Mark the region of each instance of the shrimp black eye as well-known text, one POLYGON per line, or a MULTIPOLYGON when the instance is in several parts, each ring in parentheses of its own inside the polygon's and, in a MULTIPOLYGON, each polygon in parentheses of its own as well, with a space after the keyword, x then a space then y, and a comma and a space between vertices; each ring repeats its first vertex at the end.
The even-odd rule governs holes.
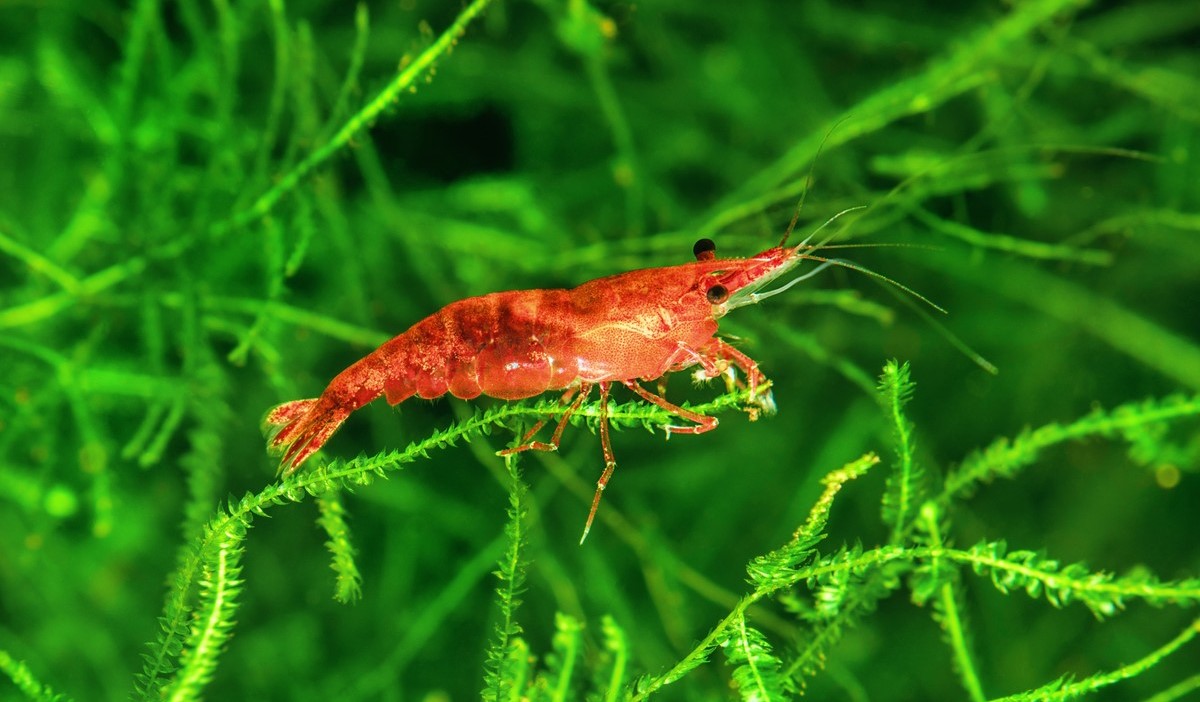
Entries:
POLYGON ((701 238, 694 244, 693 251, 694 255, 697 260, 711 260, 715 258, 715 254, 716 246, 712 239, 705 238, 701 238))
POLYGON ((717 284, 708 289, 706 296, 709 302, 713 304, 720 304, 729 298, 729 290, 723 285, 717 284))

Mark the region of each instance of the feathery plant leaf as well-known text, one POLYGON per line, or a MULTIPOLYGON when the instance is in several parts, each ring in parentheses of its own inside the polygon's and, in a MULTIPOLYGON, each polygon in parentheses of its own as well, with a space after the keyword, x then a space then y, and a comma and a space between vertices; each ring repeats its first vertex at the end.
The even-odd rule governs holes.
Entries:
POLYGON ((842 546, 834 553, 816 560, 806 570, 808 587, 814 591, 814 606, 810 620, 815 622, 836 619, 864 588, 865 576, 889 561, 901 562, 905 551, 897 547, 884 546, 877 549, 864 550, 861 545, 842 546))
POLYGON ((1200 603, 1200 578, 1190 578, 1165 583, 1147 571, 1139 570, 1120 577, 1101 571, 1091 572, 1081 562, 1064 565, 1040 552, 1025 550, 1009 551, 1004 541, 978 543, 967 551, 946 552, 948 557, 971 566, 976 573, 989 575, 994 586, 1003 593, 1021 589, 1034 598, 1044 596, 1049 603, 1058 608, 1077 601, 1088 607, 1098 620, 1114 615, 1123 608, 1127 599, 1139 599, 1158 607, 1167 605, 1188 606, 1200 603))
MULTIPOLYGON (((932 616, 942 629, 945 641, 951 649, 954 667, 973 702, 981 702, 986 699, 975 660, 970 632, 962 605, 963 596, 958 569, 950 565, 938 554, 923 562, 913 570, 909 583, 914 603, 921 605, 932 599, 932 616)), ((948 524, 942 517, 935 503, 927 502, 921 506, 920 517, 923 533, 918 540, 928 545, 933 554, 937 554, 945 547, 948 524)))
POLYGON ((444 56, 466 31, 466 27, 485 10, 492 0, 473 0, 458 15, 452 24, 420 55, 401 70, 385 88, 354 115, 324 144, 313 151, 249 206, 215 228, 216 233, 220 234, 244 225, 268 214, 282 197, 296 188, 308 173, 351 143, 352 139, 376 119, 406 91, 413 90, 416 82, 433 70, 438 60, 444 56))
POLYGON ((770 553, 755 559, 748 567, 751 583, 756 587, 753 592, 740 598, 732 611, 676 665, 661 675, 639 679, 633 698, 634 702, 645 698, 679 679, 705 662, 712 651, 729 637, 739 621, 744 621, 745 612, 754 603, 779 591, 826 573, 816 565, 804 565, 816 554, 815 545, 822 539, 833 500, 844 484, 862 475, 880 460, 873 454, 868 454, 828 474, 822 481, 826 487, 803 525, 797 530, 788 544, 770 553))
POLYGON ((345 519, 346 511, 339 491, 331 491, 318 496, 317 501, 320 512, 319 524, 329 538, 326 545, 332 556, 331 566, 336 575, 334 599, 344 605, 355 601, 361 597, 361 576, 355 562, 356 551, 350 539, 350 531, 345 519))
POLYGON ((625 686, 629 656, 628 638, 612 616, 604 615, 601 620, 601 629, 603 649, 599 664, 595 667, 594 688, 603 691, 603 702, 616 702, 623 697, 622 692, 625 686))
POLYGON ((923 468, 916 463, 914 455, 913 426, 904 414, 904 407, 911 398, 915 384, 911 379, 909 364, 890 360, 885 366, 879 380, 879 393, 892 428, 897 459, 887 481, 882 508, 883 522, 891 527, 891 543, 900 544, 904 526, 914 519, 917 506, 925 499, 927 490, 923 468))
MULTIPOLYGON (((914 569, 908 584, 913 602, 921 607, 927 604, 936 594, 942 585, 955 583, 958 579, 958 571, 953 565, 938 557, 934 557, 914 569)), ((929 548, 936 553, 940 553, 947 546, 946 541, 949 530, 948 520, 934 502, 925 502, 919 511, 920 520, 918 524, 920 530, 912 537, 915 543, 929 548)))
POLYGON ((248 519, 236 520, 231 519, 223 525, 223 532, 208 537, 215 542, 211 553, 206 554, 204 566, 199 585, 199 596, 196 610, 174 679, 165 689, 163 697, 172 702, 199 699, 201 691, 210 681, 217 666, 217 660, 232 633, 233 619, 242 583, 239 579, 241 571, 240 560, 244 550, 242 546, 249 524, 248 519))
POLYGON ((5 650, 0 650, 0 671, 9 677, 18 690, 27 698, 36 702, 66 702, 70 699, 64 695, 55 693, 49 688, 36 680, 32 673, 22 661, 16 660, 5 650))
POLYGON ((1084 418, 1066 425, 1051 423, 1034 430, 1026 430, 1013 439, 1001 438, 981 451, 973 453, 948 475, 938 500, 942 505, 959 496, 969 496, 978 483, 986 483, 998 477, 1013 478, 1024 468, 1032 464, 1044 449, 1064 442, 1093 436, 1110 437, 1116 434, 1129 435, 1140 427, 1200 415, 1200 395, 1186 396, 1174 395, 1163 399, 1153 399, 1122 405, 1110 411, 1096 409, 1084 418))
MULTIPOLYGON (((233 501, 206 525, 203 533, 188 549, 172 579, 161 621, 162 631, 146 655, 143 673, 138 679, 137 692, 141 699, 153 698, 163 676, 177 670, 176 660, 184 646, 184 629, 192 608, 191 598, 198 581, 198 573, 211 566, 212 554, 219 549, 218 534, 237 533, 239 523, 243 534, 255 515, 264 515, 269 508, 350 487, 365 486, 407 464, 429 456, 429 451, 454 446, 457 442, 487 433, 493 427, 521 418, 527 421, 559 416, 566 409, 553 400, 532 403, 514 402, 475 412, 471 418, 438 431, 400 451, 391 451, 347 462, 334 462, 311 471, 297 472, 255 494, 233 501)), ((654 405, 646 406, 622 406, 610 409, 609 416, 616 421, 639 424, 649 422, 660 425, 670 422, 672 415, 654 405)), ((696 412, 705 413, 738 406, 746 400, 747 390, 738 390, 693 408, 696 412)), ((505 572, 504 562, 514 565, 520 560, 520 547, 513 547, 512 537, 524 538, 522 528, 510 509, 509 550, 499 572, 505 572)), ((577 414, 599 417, 599 403, 589 403, 577 409, 577 414)), ((502 592, 508 592, 515 602, 521 584, 508 581, 502 592)), ((208 680, 205 675, 192 675, 188 689, 195 689, 208 680)), ((514 619, 504 625, 509 631, 519 633, 519 626, 514 619)), ((207 656, 215 656, 219 651, 210 645, 203 648, 207 656)), ((212 662, 211 657, 197 659, 197 666, 212 662)), ((212 631, 218 639, 224 634, 220 626, 212 631)), ((514 658, 506 654, 501 660, 506 665, 514 658)), ((513 574, 523 576, 523 571, 513 570, 513 574)), ((510 500, 521 498, 510 493, 510 500)))
POLYGON ((1067 700, 1075 699, 1125 680, 1136 677, 1159 664, 1187 644, 1200 633, 1200 620, 1195 620, 1173 639, 1146 656, 1130 664, 1107 673, 1097 674, 1074 683, 1066 678, 1060 678, 1037 689, 1000 698, 995 702, 1025 702, 1067 700))
POLYGON ((812 569, 819 578, 821 573, 817 569, 834 571, 852 568, 860 574, 858 586, 848 591, 838 593, 834 598, 816 602, 807 618, 812 624, 812 628, 800 637, 801 645, 784 672, 803 688, 807 679, 823 669, 829 652, 838 642, 846 629, 856 624, 861 618, 875 609, 877 603, 901 587, 901 578, 910 568, 909 564, 900 559, 903 549, 884 545, 870 554, 860 556, 846 563, 847 549, 843 550, 822 562, 814 563, 812 569))
POLYGON ((538 676, 535 682, 535 688, 553 702, 568 702, 580 697, 575 691, 574 677, 582 645, 583 624, 571 616, 558 612, 555 616, 555 633, 552 640, 552 651, 546 658, 546 670, 538 676))
POLYGON ((728 664, 733 667, 732 677, 739 694, 744 702, 766 702, 789 699, 791 692, 791 681, 780 674, 781 662, 773 653, 770 644, 762 633, 746 624, 744 613, 733 622, 720 646, 723 650, 728 664))
POLYGON ((1187 696, 1200 689, 1200 672, 1187 678, 1159 693, 1146 698, 1144 702, 1171 702, 1182 699, 1191 699, 1187 696))
POLYGON ((782 547, 752 560, 747 569, 751 583, 756 586, 756 590, 768 593, 795 584, 797 570, 816 554, 816 546, 825 536, 824 531, 834 498, 846 483, 863 475, 872 466, 880 462, 876 454, 866 454, 858 459, 826 475, 822 480, 824 490, 812 508, 806 521, 794 534, 792 539, 782 547))
POLYGON ((520 697, 524 685, 516 683, 513 666, 518 665, 521 671, 527 670, 527 662, 517 653, 528 646, 520 638, 522 629, 515 615, 521 603, 520 595, 523 591, 526 568, 524 549, 527 536, 525 522, 527 508, 525 502, 527 489, 522 481, 518 467, 518 453, 504 456, 505 467, 510 481, 508 519, 505 530, 508 545, 495 573, 501 584, 496 590, 500 621, 496 627, 495 637, 489 648, 485 669, 483 699, 495 702, 520 697))
MULTIPOLYGON (((210 379, 188 395, 187 403, 179 403, 194 419, 193 427, 188 433, 189 451, 179 460, 187 475, 188 495, 182 531, 186 544, 208 540, 204 533, 207 517, 218 504, 217 490, 219 485, 222 448, 222 426, 230 420, 231 413, 223 394, 225 388, 213 358, 204 344, 185 347, 195 350, 188 355, 188 363, 194 367, 192 372, 198 379, 210 379)), ((182 651, 188 611, 195 588, 195 572, 203 565, 189 546, 184 548, 172 579, 174 584, 159 620, 161 633, 151 652, 143 654, 144 667, 135 680, 135 695, 145 700, 161 677, 177 670, 174 662, 182 651)))

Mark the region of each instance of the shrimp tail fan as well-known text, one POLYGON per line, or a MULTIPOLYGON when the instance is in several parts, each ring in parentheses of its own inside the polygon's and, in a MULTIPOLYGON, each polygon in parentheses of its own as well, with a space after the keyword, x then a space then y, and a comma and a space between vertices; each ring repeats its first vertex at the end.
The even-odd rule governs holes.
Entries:
POLYGON ((293 473, 305 460, 322 447, 348 416, 349 412, 319 398, 312 398, 282 403, 270 409, 263 418, 262 429, 267 441, 268 452, 274 456, 280 456, 280 469, 285 475, 293 473))

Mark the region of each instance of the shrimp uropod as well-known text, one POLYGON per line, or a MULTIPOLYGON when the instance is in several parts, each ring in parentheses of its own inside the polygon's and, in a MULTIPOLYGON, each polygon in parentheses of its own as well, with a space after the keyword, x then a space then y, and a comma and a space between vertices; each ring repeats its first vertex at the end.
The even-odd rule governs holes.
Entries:
POLYGON ((715 429, 719 420, 680 407, 640 385, 669 373, 695 368, 698 376, 711 379, 737 369, 758 409, 772 411, 774 406, 768 391, 760 392, 766 379, 754 360, 717 336, 718 320, 733 309, 755 303, 780 292, 829 265, 846 262, 814 256, 806 242, 787 248, 787 233, 780 244, 749 258, 717 258, 712 240, 700 239, 692 249, 696 260, 680 265, 636 270, 589 281, 572 289, 543 289, 499 292, 453 302, 410 327, 337 375, 319 397, 282 403, 268 411, 263 423, 271 453, 281 455, 281 470, 290 475, 321 448, 351 413, 383 395, 392 406, 414 396, 430 400, 448 393, 466 400, 482 395, 512 401, 560 390, 565 408, 548 443, 533 439, 547 421, 538 422, 508 454, 528 450, 556 450, 569 419, 596 387, 601 399, 600 434, 605 466, 599 479, 580 543, 588 534, 603 492, 616 465, 609 436, 607 409, 611 387, 617 383, 690 424, 665 426, 666 433, 700 434, 715 429), (758 292, 806 259, 821 261, 820 265, 774 290, 758 292))

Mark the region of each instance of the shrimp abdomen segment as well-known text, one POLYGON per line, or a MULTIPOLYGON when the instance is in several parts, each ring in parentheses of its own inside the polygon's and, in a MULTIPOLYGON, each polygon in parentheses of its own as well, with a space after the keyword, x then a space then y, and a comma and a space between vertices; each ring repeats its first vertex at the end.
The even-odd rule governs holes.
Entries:
POLYGON ((578 360, 572 349, 570 299, 564 290, 538 290, 497 293, 455 302, 422 321, 381 350, 390 371, 383 387, 392 405, 413 395, 429 400, 447 392, 462 399, 472 399, 482 394, 505 400, 533 397, 549 390, 567 388, 578 376, 578 360))

